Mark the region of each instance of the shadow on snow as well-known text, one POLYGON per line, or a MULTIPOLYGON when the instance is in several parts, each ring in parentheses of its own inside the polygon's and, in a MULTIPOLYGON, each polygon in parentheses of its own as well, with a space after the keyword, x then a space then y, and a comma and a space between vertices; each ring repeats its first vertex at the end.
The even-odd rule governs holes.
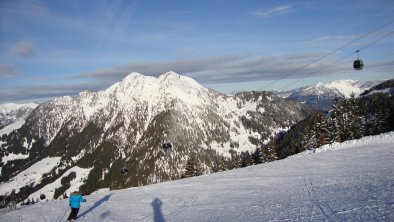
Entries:
POLYGON ((80 218, 84 216, 90 212, 93 214, 92 210, 99 206, 104 202, 108 201, 110 198, 112 194, 112 193, 110 194, 105 196, 96 202, 95 202, 93 206, 89 207, 89 209, 85 210, 83 213, 79 214, 77 218, 80 218))
POLYGON ((165 222, 164 218, 162 214, 161 208, 162 204, 161 200, 157 198, 155 198, 151 204, 153 208, 154 212, 154 220, 152 221, 157 222, 165 222))

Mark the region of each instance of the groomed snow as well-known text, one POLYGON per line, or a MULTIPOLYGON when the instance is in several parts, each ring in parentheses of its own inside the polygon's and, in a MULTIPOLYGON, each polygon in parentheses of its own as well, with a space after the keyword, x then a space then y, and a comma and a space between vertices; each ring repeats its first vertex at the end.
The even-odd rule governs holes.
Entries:
MULTIPOLYGON (((91 222, 112 221, 120 222, 141 221, 157 222, 166 221, 224 221, 228 222, 237 221, 394 221, 394 133, 390 133, 370 138, 369 140, 385 138, 381 143, 371 144, 364 140, 354 141, 330 152, 318 152, 246 168, 142 187, 115 191, 105 191, 86 196, 87 203, 82 204, 79 221, 91 222)), ((13 212, 4 212, 0 214, 0 221, 40 221, 44 222, 57 221, 66 221, 69 211, 67 199, 50 202, 44 202, 29 206, 24 206, 13 212)))

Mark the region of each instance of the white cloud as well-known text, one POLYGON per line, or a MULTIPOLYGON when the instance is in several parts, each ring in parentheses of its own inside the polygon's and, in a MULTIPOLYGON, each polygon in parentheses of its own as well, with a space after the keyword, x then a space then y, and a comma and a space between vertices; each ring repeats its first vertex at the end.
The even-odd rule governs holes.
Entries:
MULTIPOLYGON (((324 68, 335 60, 335 58, 328 59, 323 61, 317 62, 305 67, 305 65, 326 53, 304 53, 302 54, 294 54, 282 56, 260 57, 256 58, 251 55, 235 56, 230 55, 199 59, 187 60, 178 60, 163 62, 134 62, 120 66, 111 67, 84 73, 67 80, 68 83, 61 84, 39 85, 27 85, 7 88, 5 87, 0 88, 0 102, 8 101, 29 100, 36 100, 42 98, 48 98, 67 95, 75 95, 82 91, 87 90, 95 91, 104 89, 114 83, 119 81, 128 74, 135 71, 146 75, 157 76, 168 71, 172 70, 182 75, 190 76, 201 84, 226 84, 231 83, 238 84, 256 81, 269 81, 273 80, 282 81, 307 78, 311 77, 328 76, 342 73, 353 72, 352 62, 340 63, 324 68), (80 81, 82 78, 84 83, 72 83, 72 79, 80 81)), ((393 71, 394 61, 389 60, 384 62, 374 63, 371 62, 366 64, 366 69, 373 73, 385 73, 393 71)))
POLYGON ((24 40, 17 43, 10 47, 10 52, 15 55, 26 58, 35 56, 37 54, 37 50, 33 42, 28 40, 24 40))
POLYGON ((294 7, 290 5, 283 5, 281 6, 275 7, 258 11, 254 12, 254 15, 260 17, 267 18, 281 15, 291 13, 293 10, 294 12, 294 7))

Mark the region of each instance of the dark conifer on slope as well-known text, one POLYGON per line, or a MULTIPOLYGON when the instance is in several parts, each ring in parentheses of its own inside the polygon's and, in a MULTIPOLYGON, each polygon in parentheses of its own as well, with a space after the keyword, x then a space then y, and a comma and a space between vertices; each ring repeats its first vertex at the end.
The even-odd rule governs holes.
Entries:
MULTIPOLYGON (((348 140, 358 139, 367 135, 374 135, 394 130, 394 99, 392 91, 381 91, 357 98, 352 97, 348 99, 341 100, 337 98, 327 115, 323 113, 312 115, 308 118, 300 122, 294 126, 283 136, 278 138, 277 149, 279 158, 283 158, 303 151, 307 149, 311 149, 316 148, 324 144, 335 142, 342 142, 348 140)), ((388 85, 384 83, 381 85, 388 85)))

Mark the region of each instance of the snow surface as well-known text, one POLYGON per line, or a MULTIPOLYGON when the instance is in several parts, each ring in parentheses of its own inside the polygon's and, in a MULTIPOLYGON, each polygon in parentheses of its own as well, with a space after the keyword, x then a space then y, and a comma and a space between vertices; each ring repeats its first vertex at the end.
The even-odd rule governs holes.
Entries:
POLYGON ((348 79, 349 80, 337 80, 326 83, 320 82, 313 86, 303 87, 287 91, 281 91, 276 93, 279 97, 287 98, 293 94, 297 93, 298 94, 306 96, 307 95, 323 95, 327 93, 333 93, 344 96, 346 98, 350 98, 353 93, 357 97, 363 92, 368 89, 377 84, 384 81, 369 81, 365 82, 361 81, 348 79))
POLYGON ((17 104, 13 103, 7 103, 3 104, 0 104, 0 113, 9 113, 22 108, 32 108, 32 109, 36 108, 39 104, 35 103, 33 103, 17 104))
POLYGON ((4 134, 8 134, 7 135, 13 131, 20 128, 24 123, 25 125, 25 121, 24 119, 20 119, 15 122, 9 125, 8 125, 2 129, 0 131, 0 136, 4 134))
POLYGON ((70 182, 71 187, 64 192, 68 194, 69 194, 74 191, 79 190, 79 187, 85 182, 83 182, 88 176, 92 168, 87 169, 81 168, 76 166, 68 170, 64 173, 62 177, 58 178, 55 182, 50 184, 46 186, 34 193, 29 196, 28 199, 32 200, 30 199, 38 200, 41 194, 45 194, 46 197, 53 197, 55 192, 55 189, 61 187, 61 179, 64 177, 68 176, 71 172, 75 172, 77 177, 70 182))
POLYGON ((323 88, 327 88, 332 90, 336 90, 341 93, 346 97, 344 98, 350 98, 352 93, 354 93, 356 97, 357 96, 363 92, 364 90, 357 85, 358 81, 352 80, 340 80, 336 81, 333 81, 329 83, 325 84, 321 83, 318 84, 317 88, 319 88, 319 85, 324 86, 323 88))
MULTIPOLYGON (((5 156, 2 158, 2 162, 5 164, 3 165, 7 164, 8 161, 10 161, 18 159, 25 159, 29 157, 29 155, 27 154, 15 154, 11 153, 7 156, 5 156)), ((2 168, 2 167, 0 167, 0 174, 1 176, 2 168)), ((0 144, 1 146, 1 141, 0 144)))
POLYGON ((23 171, 9 181, 5 183, 1 183, 0 186, 0 194, 10 193, 12 189, 16 189, 16 192, 19 192, 19 189, 27 184, 34 184, 40 182, 44 173, 47 173, 51 171, 57 165, 61 158, 59 157, 49 157, 51 158, 46 158, 34 164, 30 167, 24 171, 23 171))
POLYGON ((374 90, 366 95, 364 95, 364 97, 369 96, 375 94, 381 93, 386 94, 390 94, 388 95, 394 94, 394 87, 390 87, 392 88, 388 88, 380 90, 374 90))
MULTIPOLYGON (((80 209, 78 221, 92 222, 111 221, 121 222, 126 221, 152 221, 156 222, 169 221, 309 221, 394 221, 394 132, 386 134, 345 143, 332 145, 332 152, 303 153, 296 158, 290 158, 265 164, 219 173, 135 188, 113 191, 106 190, 84 197, 88 200, 80 209), (381 141, 374 144, 370 141, 381 141)), ((68 200, 63 200, 48 202, 43 202, 30 206, 19 206, 17 211, 7 212, 4 208, 0 214, 0 221, 40 221, 45 222, 65 221, 69 213, 68 200)))

